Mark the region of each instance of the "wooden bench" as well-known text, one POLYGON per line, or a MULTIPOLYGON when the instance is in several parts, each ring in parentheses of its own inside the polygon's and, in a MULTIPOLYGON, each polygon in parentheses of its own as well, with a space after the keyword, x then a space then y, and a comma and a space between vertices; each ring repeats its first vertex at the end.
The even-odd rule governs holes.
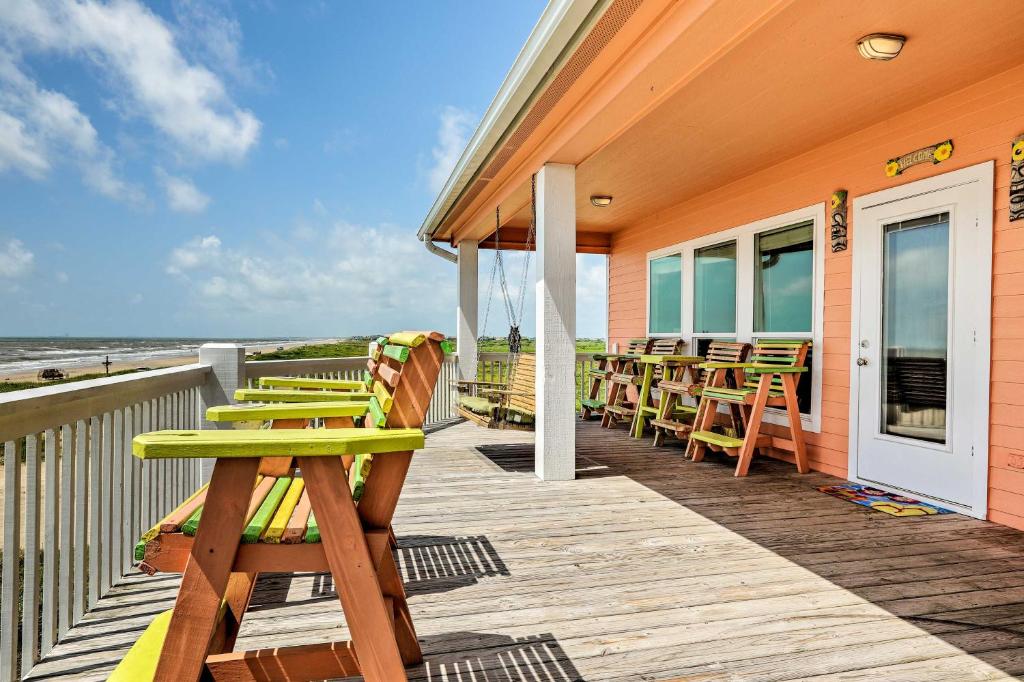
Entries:
MULTIPOLYGON (((591 368, 582 379, 589 382, 589 386, 587 396, 581 400, 581 419, 587 420, 596 414, 602 414, 606 404, 607 394, 610 388, 607 383, 615 369, 615 360, 623 356, 616 354, 601 353, 592 355, 592 360, 597 363, 597 367, 591 368)), ((628 343, 625 355, 638 355, 646 353, 649 349, 652 339, 631 339, 628 343)))
MULTIPOLYGON (((705 382, 709 379, 711 374, 709 370, 698 368, 698 374, 689 381, 678 380, 674 377, 668 380, 664 379, 659 383, 660 397, 657 416, 650 421, 655 432, 653 446, 662 446, 670 433, 679 439, 686 439, 701 415, 699 405, 689 405, 682 402, 684 397, 693 397, 699 399, 705 382)), ((704 361, 710 363, 718 362, 745 363, 750 350, 750 343, 714 341, 709 346, 704 361)), ((742 426, 741 407, 730 404, 731 428, 733 435, 740 433, 742 426)), ((733 386, 741 385, 742 381, 742 370, 736 369, 731 377, 733 386)))
MULTIPOLYGON (((682 338, 650 338, 645 340, 645 353, 616 356, 608 381, 610 388, 602 419, 602 427, 612 428, 620 421, 626 421, 633 425, 643 381, 640 371, 640 360, 642 355, 679 355, 686 344, 682 338)), ((652 379, 652 385, 656 386, 661 377, 660 370, 652 379)))
MULTIPOLYGON (((404 679, 403 665, 422 660, 400 578, 389 548, 390 521, 414 450, 423 446, 422 425, 445 354, 437 334, 430 334, 408 349, 383 420, 386 428, 283 428, 225 431, 169 431, 138 435, 132 448, 139 458, 217 457, 212 481, 147 532, 135 551, 149 570, 183 571, 182 585, 173 614, 158 617, 121 663, 111 679, 198 679, 201 673, 219 679, 316 679, 363 674, 369 679, 404 679), (331 571, 353 636, 353 644, 311 645, 273 652, 230 653, 259 572, 331 571), (341 461, 348 456, 360 463, 372 463, 353 487, 341 461), (286 475, 260 474, 272 462, 276 470, 282 460, 291 465, 286 475)), ((308 419, 315 409, 326 407, 332 418, 361 417, 377 426, 368 404, 345 402, 215 407, 213 417, 275 419, 274 425, 308 419)))
POLYGON ((737 457, 735 476, 746 476, 755 450, 769 447, 793 453, 798 471, 806 474, 809 470, 796 391, 798 378, 808 370, 804 365, 809 347, 808 340, 757 340, 749 363, 717 362, 702 364, 711 374, 702 391, 698 418, 689 437, 687 455, 700 462, 707 447, 737 457), (719 404, 739 406, 743 412, 745 432, 742 437, 716 433, 712 429, 719 404), (767 407, 784 408, 790 432, 789 438, 760 432, 767 407), (726 385, 725 376, 738 370, 742 371, 742 381, 735 389, 726 385))
POLYGON ((457 410, 459 415, 476 424, 490 428, 505 428, 525 430, 533 430, 536 412, 535 393, 535 379, 536 355, 521 352, 510 368, 510 376, 508 382, 455 381, 459 394, 457 410))

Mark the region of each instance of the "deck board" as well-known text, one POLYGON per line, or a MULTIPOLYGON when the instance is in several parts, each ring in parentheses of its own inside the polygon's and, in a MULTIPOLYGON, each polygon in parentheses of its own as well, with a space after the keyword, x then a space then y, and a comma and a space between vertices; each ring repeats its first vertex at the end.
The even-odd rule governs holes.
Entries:
MULTIPOLYGON (((544 483, 533 477, 531 433, 487 430, 463 423, 434 433, 416 458, 394 522, 400 545, 397 555, 427 663, 410 671, 410 679, 698 680, 1000 680, 1024 673, 1024 533, 961 516, 897 519, 821 494, 814 487, 837 482, 824 474, 797 475, 790 464, 756 459, 747 479, 733 479, 731 463, 714 455, 699 464, 683 461, 679 444, 659 449, 590 423, 578 427, 578 480, 544 483)), ((173 604, 177 577, 135 575, 116 588, 33 672, 33 678, 103 679, 152 617, 173 604)), ((262 575, 237 643, 240 649, 322 642, 346 637, 329 575, 262 575)))

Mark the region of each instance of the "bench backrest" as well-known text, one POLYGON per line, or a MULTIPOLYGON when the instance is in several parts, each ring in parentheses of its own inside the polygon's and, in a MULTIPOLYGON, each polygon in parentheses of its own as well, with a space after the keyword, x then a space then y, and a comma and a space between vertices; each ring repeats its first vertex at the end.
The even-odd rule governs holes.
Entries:
MULTIPOLYGON (((758 339, 751 354, 750 362, 760 364, 767 364, 785 367, 803 367, 805 363, 810 341, 787 339, 782 340, 758 339)), ((751 374, 744 377, 744 387, 757 389, 760 379, 760 375, 751 374)), ((772 378, 773 389, 782 390, 782 383, 779 375, 772 378)), ((799 384, 802 373, 797 373, 795 383, 799 384)))
POLYGON ((653 355, 680 355, 686 344, 685 340, 681 338, 651 338, 646 354, 653 355))
POLYGON ((624 354, 631 355, 636 355, 649 354, 652 345, 653 339, 645 338, 637 338, 633 339, 630 339, 624 352, 624 354))
POLYGON ((507 403, 511 406, 532 412, 536 412, 535 385, 536 357, 534 354, 520 353, 516 362, 511 382, 507 387, 511 392, 507 403))
MULTIPOLYGON (((706 357, 707 362, 740 363, 746 362, 752 346, 748 343, 738 342, 712 341, 707 350, 706 357)), ((735 384, 742 382, 742 372, 738 370, 733 375, 735 384)), ((706 370, 702 370, 698 379, 703 385, 706 375, 706 370)))

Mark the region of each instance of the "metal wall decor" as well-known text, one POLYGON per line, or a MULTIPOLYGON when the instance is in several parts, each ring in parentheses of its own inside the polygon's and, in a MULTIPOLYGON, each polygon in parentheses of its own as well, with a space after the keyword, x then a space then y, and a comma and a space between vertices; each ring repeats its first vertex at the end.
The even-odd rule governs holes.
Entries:
POLYGON ((848 192, 844 189, 840 189, 833 192, 831 199, 830 228, 831 246, 834 253, 846 250, 848 245, 847 234, 847 200, 848 192))
POLYGON ((888 160, 885 166, 885 173, 887 177, 896 177, 910 167, 923 163, 929 163, 938 164, 950 158, 953 152, 953 139, 948 140, 928 146, 888 160))
POLYGON ((1011 150, 1011 174, 1009 190, 1009 221, 1024 219, 1024 133, 1013 139, 1011 150))

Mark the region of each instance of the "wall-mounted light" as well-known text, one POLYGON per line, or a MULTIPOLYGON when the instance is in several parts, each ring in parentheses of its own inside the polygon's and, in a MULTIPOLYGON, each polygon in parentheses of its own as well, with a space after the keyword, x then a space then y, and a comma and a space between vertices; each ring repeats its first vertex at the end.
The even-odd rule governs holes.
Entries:
POLYGON ((612 196, 606 195, 592 195, 590 198, 592 205, 596 207, 606 207, 610 205, 612 201, 612 196))
POLYGON ((888 61, 896 58, 900 53, 906 41, 906 37, 898 34, 874 33, 860 38, 857 43, 858 51, 863 58, 870 60, 888 61))

